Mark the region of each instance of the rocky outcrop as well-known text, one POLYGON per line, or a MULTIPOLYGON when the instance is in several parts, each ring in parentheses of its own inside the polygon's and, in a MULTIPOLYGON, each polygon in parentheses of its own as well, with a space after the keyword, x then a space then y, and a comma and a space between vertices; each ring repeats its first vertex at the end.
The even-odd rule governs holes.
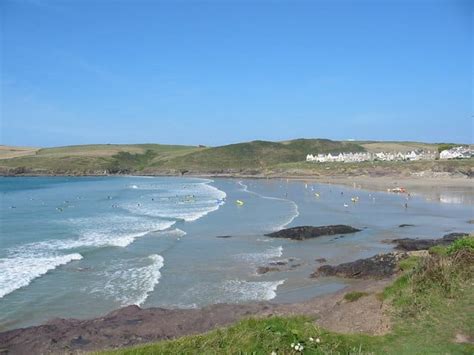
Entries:
POLYGON ((368 279, 368 278, 381 279, 389 277, 395 274, 398 270, 398 261, 408 256, 406 253, 390 253, 388 254, 381 254, 365 259, 360 259, 353 262, 344 263, 336 266, 328 265, 324 265, 318 268, 311 276, 312 278, 323 276, 335 276, 347 278, 368 279))
POLYGON ((449 245, 454 241, 467 235, 467 233, 450 233, 439 239, 419 239, 407 238, 391 240, 387 242, 396 244, 395 248, 401 251, 385 254, 381 254, 371 257, 337 265, 324 265, 319 267, 310 277, 331 276, 335 276, 348 278, 369 279, 367 278, 380 279, 389 277, 398 272, 398 262, 409 255, 413 255, 413 252, 425 251, 422 253, 428 253, 427 249, 437 245, 449 245))
POLYGON ((408 238, 396 239, 387 241, 391 243, 396 244, 395 249, 403 251, 407 251, 426 250, 434 246, 440 245, 445 246, 450 244, 456 240, 460 238, 464 237, 468 235, 468 233, 451 233, 446 235, 439 239, 424 239, 408 238))
POLYGON ((257 268, 257 274, 261 275, 269 272, 280 271, 280 268, 276 267, 265 266, 261 266, 257 268))
POLYGON ((331 225, 327 226, 320 226, 316 227, 310 226, 303 226, 290 228, 267 234, 266 236, 274 238, 286 238, 300 241, 317 237, 324 236, 339 234, 345 234, 358 232, 361 230, 345 225, 331 225))

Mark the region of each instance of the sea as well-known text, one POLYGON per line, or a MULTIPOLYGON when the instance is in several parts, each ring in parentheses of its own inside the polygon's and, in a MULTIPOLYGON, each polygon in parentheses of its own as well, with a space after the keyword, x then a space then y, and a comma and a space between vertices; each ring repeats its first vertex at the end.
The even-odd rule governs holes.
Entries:
POLYGON ((352 281, 335 278, 314 279, 308 276, 320 265, 315 259, 325 258, 332 265, 389 251, 394 247, 385 240, 404 237, 437 238, 451 232, 473 232, 474 207, 471 189, 452 189, 424 195, 368 191, 355 188, 282 179, 202 179, 198 178, 121 176, 114 177, 0 177, 0 331, 40 324, 57 317, 82 319, 100 316, 126 305, 138 305, 142 307, 195 308, 217 303, 241 303, 257 301, 269 301, 283 303, 296 302, 341 289, 352 281), (288 227, 308 225, 316 225, 345 224, 361 229, 357 234, 329 236, 303 241, 269 238, 266 234, 288 227), (277 271, 259 274, 256 269, 274 263, 285 264, 277 271))

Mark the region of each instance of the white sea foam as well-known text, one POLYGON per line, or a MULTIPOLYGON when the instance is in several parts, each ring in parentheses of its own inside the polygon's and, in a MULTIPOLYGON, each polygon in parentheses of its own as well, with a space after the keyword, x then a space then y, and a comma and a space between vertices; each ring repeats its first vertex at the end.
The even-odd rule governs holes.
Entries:
MULTIPOLYGON (((68 219, 67 223, 72 224, 81 236, 80 238, 54 241, 52 244, 54 248, 67 249, 81 247, 94 247, 113 246, 124 247, 129 245, 137 238, 144 236, 150 232, 161 231, 165 230, 171 227, 176 222, 163 220, 133 216, 107 215, 97 217, 68 219)), ((51 240, 46 243, 51 244, 51 240)))
POLYGON ((282 201, 286 202, 290 204, 292 208, 292 211, 290 215, 279 224, 273 227, 272 230, 276 231, 280 230, 284 228, 291 223, 292 223, 295 218, 299 216, 299 212, 298 205, 293 201, 289 199, 262 195, 256 192, 249 190, 247 185, 245 184, 241 181, 237 183, 242 187, 242 191, 252 194, 264 199, 282 201))
POLYGON ((179 238, 184 237, 187 233, 184 231, 178 228, 175 228, 175 229, 163 231, 159 232, 159 234, 163 234, 169 236, 171 236, 179 238))
POLYGON ((251 301, 261 301, 263 300, 267 301, 272 299, 276 297, 276 293, 278 286, 282 285, 286 280, 270 281, 261 281, 257 282, 253 281, 233 280, 229 280, 224 282, 223 288, 226 294, 231 300, 236 302, 251 301))
POLYGON ((66 255, 44 256, 39 256, 32 253, 30 253, 25 255, 0 259, 0 298, 18 289, 26 286, 31 283, 31 281, 62 265, 64 265, 72 261, 82 259, 81 255, 77 253, 68 254, 66 255))
MULTIPOLYGON (((83 257, 78 253, 60 254, 71 250, 81 248, 93 248, 109 246, 124 247, 132 243, 135 239, 143 236, 152 231, 160 231, 170 227, 176 222, 170 221, 154 220, 142 217, 108 215, 100 217, 68 219, 65 223, 72 224, 80 235, 78 238, 58 239, 35 242, 17 246, 6 250, 7 257, 0 260, 0 297, 17 289, 26 286, 35 278, 42 276, 48 271, 73 260, 79 260, 83 257)), ((184 231, 178 230, 175 235, 183 235, 184 231)))
POLYGON ((120 207, 134 214, 138 215, 155 217, 168 218, 190 222, 194 221, 216 210, 225 203, 226 193, 208 184, 213 180, 204 180, 204 181, 182 184, 170 184, 165 186, 153 184, 147 184, 139 187, 140 189, 149 190, 157 190, 158 192, 147 195, 148 199, 139 203, 131 203, 122 204, 120 207))
POLYGON ((252 301, 261 301, 270 300, 276 297, 277 288, 285 282, 285 280, 269 281, 249 281, 238 279, 232 279, 214 283, 208 282, 199 283, 188 290, 187 291, 184 296, 186 300, 184 302, 198 301, 206 304, 229 303, 240 303, 252 301))
POLYGON ((105 281, 99 285, 95 285, 90 292, 93 294, 98 294, 102 297, 109 298, 123 306, 135 304, 139 305, 143 304, 159 282, 161 275, 160 269, 164 266, 164 260, 162 256, 157 254, 152 254, 140 262, 146 265, 134 266, 127 265, 121 262, 108 268, 101 276, 105 281))
POLYGON ((251 263, 263 263, 273 259, 280 258, 283 254, 283 249, 282 245, 277 247, 273 247, 266 250, 262 252, 248 253, 244 253, 235 255, 234 257, 241 260, 244 260, 251 263))
POLYGON ((67 219, 66 223, 73 226, 80 236, 76 238, 49 240, 41 241, 18 246, 9 250, 9 254, 28 254, 30 250, 47 252, 88 247, 103 247, 107 246, 126 247, 136 239, 145 235, 153 231, 161 231, 171 227, 175 222, 169 221, 146 219, 142 217, 109 215, 98 217, 67 219))

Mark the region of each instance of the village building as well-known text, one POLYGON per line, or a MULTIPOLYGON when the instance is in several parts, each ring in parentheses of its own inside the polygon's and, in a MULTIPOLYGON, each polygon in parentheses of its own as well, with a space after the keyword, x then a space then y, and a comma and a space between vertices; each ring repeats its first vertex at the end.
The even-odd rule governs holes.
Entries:
POLYGON ((309 154, 305 157, 307 162, 317 162, 321 163, 332 162, 353 162, 376 161, 404 161, 427 160, 433 160, 437 157, 435 152, 419 150, 414 150, 409 152, 380 152, 376 153, 364 152, 346 152, 335 155, 331 154, 316 154, 318 155, 309 154))
POLYGON ((466 159, 470 158, 474 156, 474 150, 469 147, 465 146, 458 146, 447 150, 443 150, 440 154, 440 159, 446 160, 449 159, 466 159))

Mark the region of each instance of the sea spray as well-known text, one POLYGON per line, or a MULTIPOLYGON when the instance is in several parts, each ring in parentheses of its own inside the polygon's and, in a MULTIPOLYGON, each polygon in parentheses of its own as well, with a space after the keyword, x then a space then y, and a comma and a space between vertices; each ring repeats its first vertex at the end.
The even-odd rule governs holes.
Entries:
POLYGON ((283 246, 279 245, 281 246, 273 247, 269 248, 261 252, 245 253, 234 255, 235 259, 243 260, 250 263, 255 264, 261 264, 270 261, 274 259, 279 258, 283 255, 283 246))

